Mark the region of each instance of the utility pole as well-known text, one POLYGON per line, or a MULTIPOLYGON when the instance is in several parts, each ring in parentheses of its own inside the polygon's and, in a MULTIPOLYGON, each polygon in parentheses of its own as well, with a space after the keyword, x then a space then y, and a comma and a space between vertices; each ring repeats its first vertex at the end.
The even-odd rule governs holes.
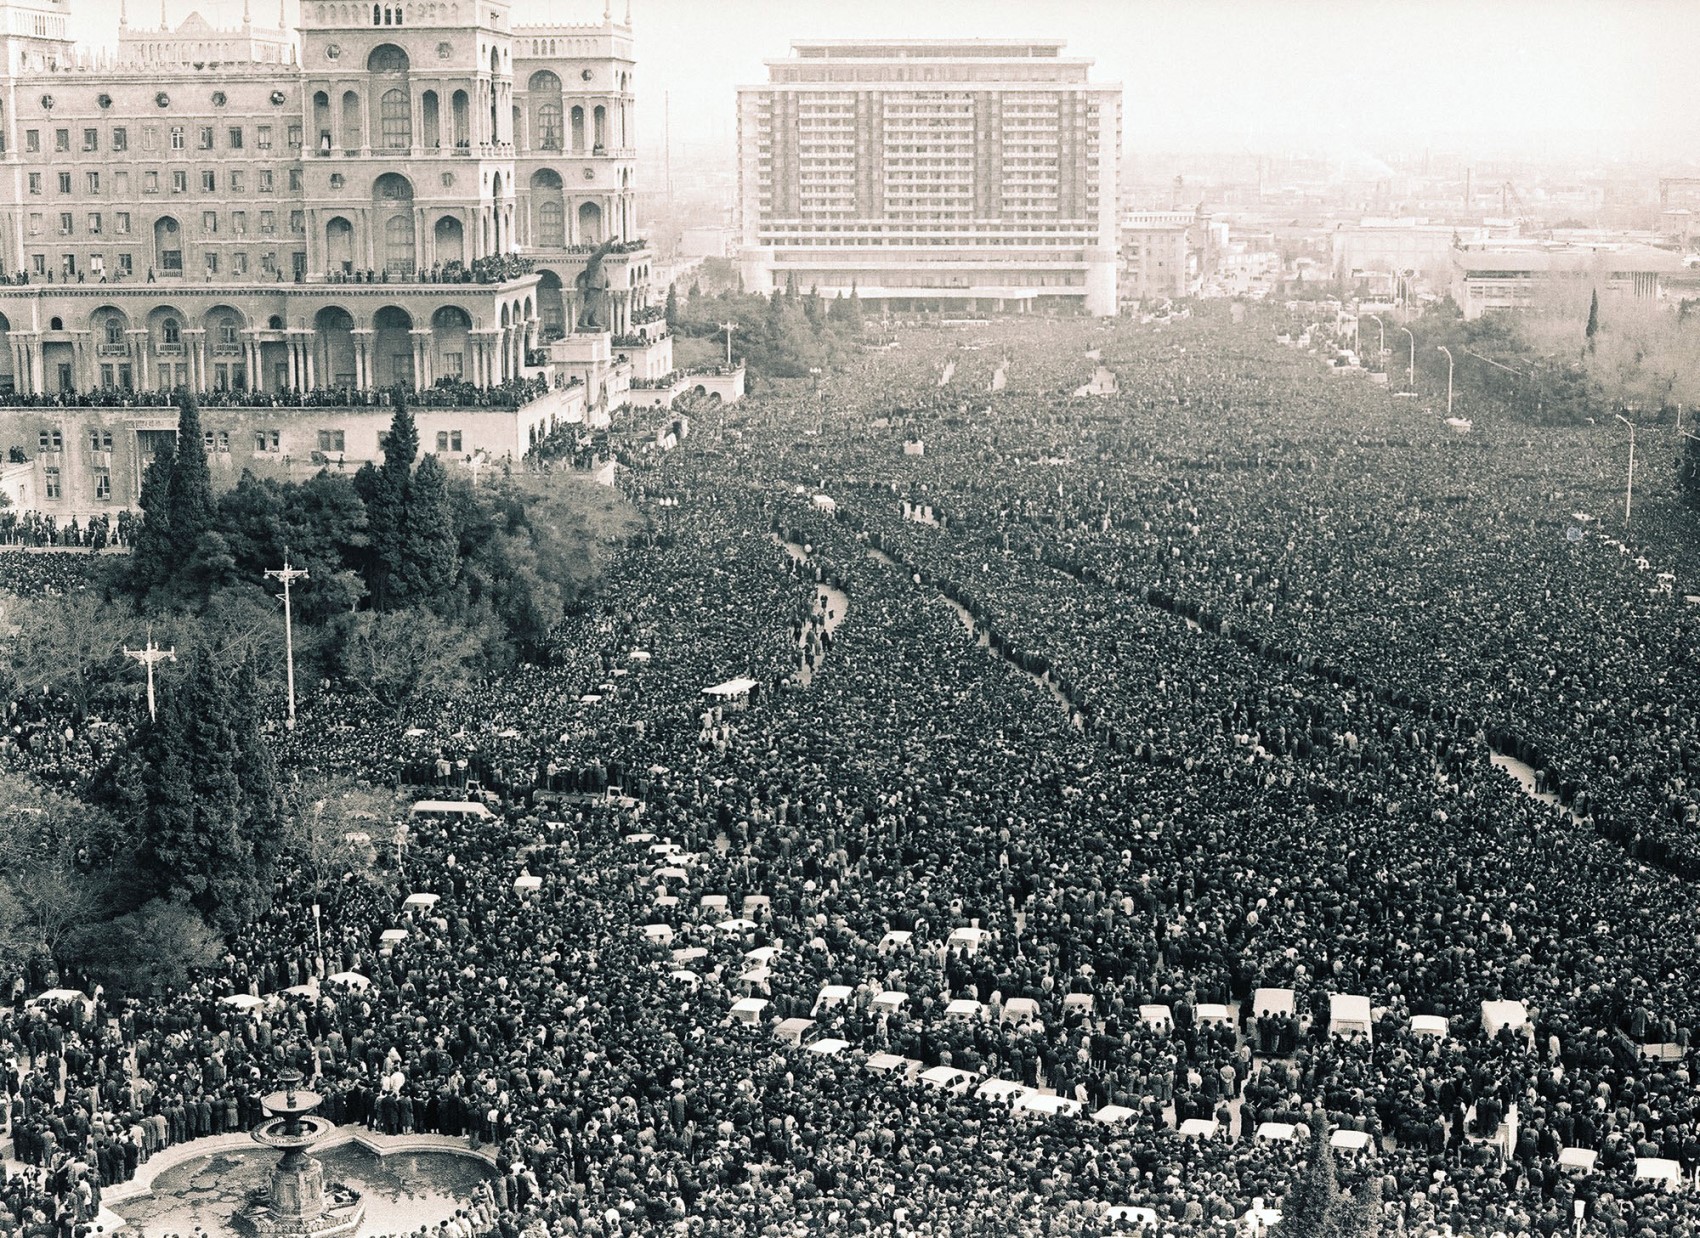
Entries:
POLYGON ((1629 431, 1629 454, 1623 526, 1627 528, 1630 522, 1635 459, 1635 424, 1620 414, 1615 414, 1616 419, 1624 423, 1629 431))
POLYGON ((145 665, 147 678, 147 696, 150 718, 150 722, 157 721, 154 666, 157 662, 168 660, 176 662, 175 648, 161 649, 155 645, 152 639, 150 625, 147 644, 142 650, 132 650, 126 645, 123 650, 125 656, 145 665))
POLYGON ((280 569, 269 569, 264 572, 265 577, 281 581, 283 585, 282 601, 285 612, 286 652, 286 672, 288 703, 287 725, 292 731, 296 722, 296 714, 293 663, 291 585, 295 580, 309 578, 307 569, 295 569, 291 567, 286 547, 284 566, 280 569))
POLYGON ((727 358, 726 363, 729 369, 732 365, 732 334, 738 325, 734 322, 728 321, 718 325, 726 332, 727 350, 727 358))
POLYGON ((1446 411, 1449 418, 1452 414, 1453 400, 1453 357, 1448 348, 1444 345, 1437 346, 1437 350, 1447 354, 1449 366, 1448 370, 1447 401, 1446 411))

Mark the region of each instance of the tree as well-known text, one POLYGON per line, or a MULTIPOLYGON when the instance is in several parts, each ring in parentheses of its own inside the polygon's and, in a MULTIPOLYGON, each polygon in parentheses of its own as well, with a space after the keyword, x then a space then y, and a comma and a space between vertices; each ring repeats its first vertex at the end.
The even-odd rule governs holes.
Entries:
POLYGON ((192 394, 185 393, 180 402, 176 450, 167 490, 167 507, 169 511, 172 537, 181 554, 193 551, 204 534, 216 526, 216 509, 197 402, 192 394))
POLYGON ((176 455, 174 441, 164 436, 158 441, 154 457, 145 471, 138 495, 138 502, 142 515, 130 557, 129 592, 138 601, 142 601, 169 582, 180 559, 172 534, 169 496, 176 455))
POLYGON ((670 331, 676 329, 679 319, 679 306, 676 285, 670 283, 665 304, 665 321, 670 331))
POLYGON ((1700 437, 1685 433, 1677 465, 1679 498, 1684 505, 1695 510, 1700 510, 1700 437))
POLYGON ((1599 330, 1599 303, 1597 289, 1592 290, 1585 332, 1588 350, 1591 354, 1595 348, 1596 337, 1599 330))
POLYGON ((205 646, 191 653, 184 675, 174 676, 163 693, 157 719, 140 727, 128 761, 119 776, 120 794, 141 824, 137 874, 154 894, 191 905, 204 916, 232 926, 248 919, 265 904, 270 881, 267 862, 270 846, 258 833, 276 829, 275 791, 268 774, 270 759, 259 731, 252 673, 224 674, 205 646))
POLYGON ((133 699, 138 688, 129 671, 135 667, 122 656, 126 644, 141 643, 140 625, 131 613, 109 605, 93 590, 83 590, 60 597, 41 597, 25 603, 18 619, 19 634, 9 649, 9 666, 16 688, 38 694, 45 688, 64 693, 70 700, 74 717, 81 719, 123 700, 133 699))
POLYGON ((408 488, 404 505, 405 517, 401 531, 403 572, 406 596, 421 604, 439 608, 447 603, 454 588, 459 568, 458 541, 445 470, 434 455, 427 455, 415 471, 408 488))
POLYGON ((445 698, 468 687, 484 659, 487 641, 496 631, 495 619, 486 613, 484 626, 453 622, 421 609, 382 613, 362 612, 340 621, 339 666, 346 684, 392 711, 423 695, 445 698))
POLYGON ((129 994, 156 994, 186 987, 196 972, 213 968, 225 950, 221 939, 191 907, 165 900, 153 900, 133 912, 80 929, 65 946, 66 959, 104 987, 113 997, 129 994))
POLYGON ((44 953, 62 966, 66 942, 83 927, 110 913, 104 875, 124 851, 123 831, 112 817, 87 803, 49 791, 21 775, 0 775, 0 949, 14 966, 21 967, 30 957, 44 953))
POLYGON ((1371 1204, 1371 1193, 1362 1190, 1357 1198, 1342 1192, 1338 1183, 1325 1118, 1318 1116, 1304 1173, 1282 1202, 1282 1218, 1275 1238, 1373 1238, 1378 1231, 1379 1206, 1371 1204))

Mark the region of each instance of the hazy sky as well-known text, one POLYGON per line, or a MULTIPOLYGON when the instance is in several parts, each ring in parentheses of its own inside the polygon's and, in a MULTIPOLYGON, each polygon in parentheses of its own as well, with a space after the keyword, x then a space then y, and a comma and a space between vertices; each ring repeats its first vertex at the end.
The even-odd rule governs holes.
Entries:
MULTIPOLYGON (((1095 78, 1124 85, 1124 141, 1128 151, 1403 153, 1429 148, 1474 154, 1691 159, 1700 152, 1700 111, 1692 97, 1692 49, 1700 45, 1700 4, 1692 0, 913 0, 632 0, 637 39, 640 143, 659 147, 667 92, 674 148, 733 140, 735 86, 765 80, 764 60, 784 56, 793 37, 1023 36, 1067 38, 1069 54, 1096 58, 1095 78)), ((579 21, 599 18, 602 0, 514 0, 514 21, 579 21)), ((70 0, 75 30, 86 41, 109 44, 115 37, 119 0, 70 0)), ((220 25, 239 20, 242 0, 166 0, 172 24, 195 8, 220 25)), ((158 0, 131 0, 130 16, 137 23, 158 21, 158 0)), ((257 18, 274 15, 277 0, 253 0, 257 18)))

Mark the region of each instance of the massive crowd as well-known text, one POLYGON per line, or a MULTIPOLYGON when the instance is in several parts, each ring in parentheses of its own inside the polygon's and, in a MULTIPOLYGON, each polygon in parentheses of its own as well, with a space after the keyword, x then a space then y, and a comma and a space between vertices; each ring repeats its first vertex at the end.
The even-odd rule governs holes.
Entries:
POLYGON ((616 559, 594 607, 564 625, 553 660, 394 717, 335 694, 311 694, 283 755, 291 771, 355 774, 414 798, 474 796, 494 809, 487 821, 422 815, 396 834, 371 877, 285 876, 273 912, 234 941, 224 965, 172 1000, 25 1008, 24 994, 78 978, 27 974, 11 1024, 13 1146, 36 1167, 0 1195, 20 1226, 82 1215, 159 1144, 244 1127, 283 1064, 305 1069, 335 1120, 463 1137, 499 1151, 488 1225, 506 1235, 1115 1234, 1229 1235, 1283 1202, 1318 1124, 1368 1138, 1339 1168, 1379 1198, 1390 1233, 1524 1236, 1572 1231, 1628 1238, 1697 1233, 1699 917, 1692 896, 1692 528, 1651 495, 1619 552, 1602 529, 1619 461, 1605 429, 1532 432, 1482 419, 1462 438, 1430 412, 1274 344, 1272 330, 1199 318, 1176 328, 1038 321, 911 333, 823 382, 698 417, 676 451, 629 455, 623 482, 652 525, 616 559), (1538 800, 1493 763, 1496 752, 1526 758, 1564 802, 1538 800), (1117 373, 1118 395, 1073 398, 1097 362, 1117 373), (1367 1026, 1343 1027, 1333 996, 1366 997, 1367 1026), (1676 1188, 1636 1174, 1662 1159, 1679 1167, 1676 1188), (1520 1002, 1509 1021, 1484 1020, 1483 1002, 1520 1002), (740 676, 748 694, 703 695, 740 676))

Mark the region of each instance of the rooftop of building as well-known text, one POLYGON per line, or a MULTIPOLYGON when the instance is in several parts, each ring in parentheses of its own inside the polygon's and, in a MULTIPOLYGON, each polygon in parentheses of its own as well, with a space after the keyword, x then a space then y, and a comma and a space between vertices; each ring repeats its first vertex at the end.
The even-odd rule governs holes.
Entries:
POLYGON ((965 58, 990 59, 1058 57, 1067 41, 1051 39, 1014 39, 968 38, 964 39, 848 39, 792 41, 792 53, 797 58, 874 59, 956 59, 965 58))
POLYGON ((1684 269, 1684 255, 1674 251, 1645 244, 1627 243, 1583 244, 1519 239, 1506 241, 1473 243, 1453 248, 1453 263, 1466 274, 1478 272, 1550 272, 1583 271, 1595 265, 1605 266, 1612 270, 1645 273, 1675 272, 1684 269))

